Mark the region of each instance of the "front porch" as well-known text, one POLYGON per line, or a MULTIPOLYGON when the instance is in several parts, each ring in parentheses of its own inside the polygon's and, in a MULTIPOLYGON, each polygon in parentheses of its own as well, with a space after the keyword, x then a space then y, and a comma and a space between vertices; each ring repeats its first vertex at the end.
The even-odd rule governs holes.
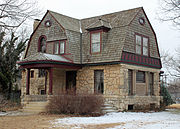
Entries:
POLYGON ((76 71, 81 68, 79 65, 75 64, 70 60, 63 56, 58 55, 54 55, 43 53, 36 53, 36 54, 29 57, 28 57, 20 62, 18 62, 19 66, 20 64, 22 69, 22 78, 21 97, 22 103, 37 102, 43 101, 47 101, 49 96, 56 94, 59 94, 60 92, 64 92, 70 89, 76 89, 76 71))

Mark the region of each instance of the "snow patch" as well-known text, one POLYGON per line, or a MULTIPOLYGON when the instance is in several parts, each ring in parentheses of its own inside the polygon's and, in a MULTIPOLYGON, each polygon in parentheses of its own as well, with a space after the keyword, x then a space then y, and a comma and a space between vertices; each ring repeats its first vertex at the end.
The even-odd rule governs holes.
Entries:
POLYGON ((115 123, 119 123, 119 126, 114 127, 109 129, 119 129, 123 128, 130 129, 152 129, 157 128, 157 129, 161 128, 166 129, 176 129, 180 128, 180 114, 174 114, 168 111, 164 111, 165 112, 142 113, 124 112, 106 114, 106 115, 98 117, 74 117, 58 119, 56 121, 54 124, 55 126, 72 125, 77 128, 79 128, 88 125, 108 124, 115 123), (121 124, 121 123, 125 123, 126 124, 121 124))

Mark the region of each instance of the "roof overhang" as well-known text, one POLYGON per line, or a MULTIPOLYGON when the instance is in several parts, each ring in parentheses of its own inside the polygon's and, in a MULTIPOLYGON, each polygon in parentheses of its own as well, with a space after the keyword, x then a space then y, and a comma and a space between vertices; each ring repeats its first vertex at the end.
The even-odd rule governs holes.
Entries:
POLYGON ((81 67, 81 65, 72 63, 65 62, 52 60, 34 60, 30 61, 20 61, 16 63, 21 66, 19 67, 22 68, 57 68, 72 69, 80 69, 81 67))

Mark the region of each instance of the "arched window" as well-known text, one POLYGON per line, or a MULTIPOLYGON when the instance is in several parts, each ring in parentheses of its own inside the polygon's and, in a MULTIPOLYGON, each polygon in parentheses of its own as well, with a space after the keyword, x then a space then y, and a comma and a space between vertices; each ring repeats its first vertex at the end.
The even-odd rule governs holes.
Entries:
POLYGON ((41 52, 45 53, 46 51, 46 37, 45 36, 41 36, 39 39, 38 52, 41 52))

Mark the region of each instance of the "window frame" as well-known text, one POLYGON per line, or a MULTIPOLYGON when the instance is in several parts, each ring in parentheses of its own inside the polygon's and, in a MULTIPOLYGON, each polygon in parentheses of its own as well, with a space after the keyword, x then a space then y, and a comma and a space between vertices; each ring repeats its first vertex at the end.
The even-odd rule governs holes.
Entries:
POLYGON ((128 95, 133 95, 134 94, 134 90, 133 92, 134 89, 133 84, 133 70, 132 69, 128 69, 128 95))
POLYGON ((94 93, 97 94, 104 94, 104 70, 94 70, 94 93), (97 85, 98 81, 97 83, 97 77, 99 77, 100 81, 99 79, 99 84, 101 85, 97 85), (100 76, 98 76, 99 73, 100 76))
POLYGON ((149 95, 153 96, 154 95, 154 73, 152 72, 149 73, 149 84, 148 84, 149 95), (151 78, 151 77, 153 77, 151 78), (151 79, 153 79, 151 80, 151 79), (152 82, 151 82, 152 81, 152 82))
POLYGON ((94 31, 90 32, 90 53, 93 54, 97 54, 101 53, 101 49, 102 39, 102 32, 104 31, 101 30, 97 30, 99 31, 94 31), (92 40, 92 36, 93 34, 97 34, 98 32, 100 35, 100 40, 99 44, 100 46, 100 50, 96 52, 93 52, 92 49, 93 48, 92 43, 93 45, 92 40))
POLYGON ((150 54, 149 43, 149 37, 146 36, 141 34, 135 33, 135 46, 134 49, 135 47, 135 52, 136 54, 144 56, 148 56, 149 58, 150 54), (141 37, 141 45, 138 45, 137 41, 136 43, 137 39, 136 41, 137 36, 141 37), (137 52, 137 46, 140 46, 141 50, 140 48, 140 53, 137 52), (144 45, 144 39, 147 39, 147 46, 144 45), (144 53, 144 48, 147 48, 147 55, 145 54, 144 53))
POLYGON ((54 47, 53 53, 57 55, 64 55, 66 52, 66 40, 62 40, 54 42, 54 47), (61 44, 64 43, 64 50, 61 54, 61 44), (58 53, 55 53, 56 46, 55 45, 58 44, 58 53))
MULTIPOLYGON (((46 42, 45 45, 45 46, 47 49, 47 39, 45 35, 41 35, 38 40, 38 52, 42 52, 41 42, 42 38, 44 38, 46 42)), ((46 50, 45 51, 44 53, 46 53, 46 50)))

